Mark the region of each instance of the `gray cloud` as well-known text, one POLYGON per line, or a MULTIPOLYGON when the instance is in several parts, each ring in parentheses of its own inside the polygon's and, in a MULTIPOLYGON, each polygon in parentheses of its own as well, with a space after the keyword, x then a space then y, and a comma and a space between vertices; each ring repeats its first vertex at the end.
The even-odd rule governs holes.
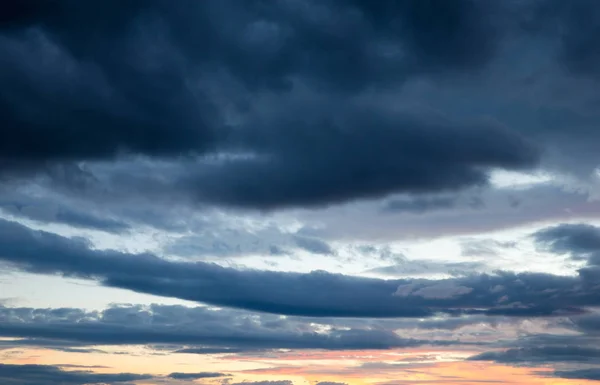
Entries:
POLYGON ((596 219, 600 217, 600 201, 593 199, 593 195, 583 190, 574 190, 552 183, 543 183, 516 189, 512 188, 477 189, 469 190, 459 194, 458 199, 461 204, 454 208, 441 211, 431 211, 416 215, 381 215, 381 202, 366 202, 350 204, 340 207, 333 207, 318 211, 299 211, 293 213, 307 226, 320 226, 321 230, 320 236, 324 239, 349 239, 369 241, 395 241, 402 239, 447 237, 453 235, 472 235, 504 230, 516 227, 532 226, 541 222, 558 222, 570 220, 596 219), (479 196, 485 205, 475 210, 469 207, 464 207, 462 202, 472 196, 479 196), (507 198, 512 195, 522 202, 518 208, 511 208, 507 198))
POLYGON ((9 339, 0 341, 0 350, 11 349, 21 347, 43 347, 54 350, 68 352, 90 353, 97 352, 102 352, 101 350, 84 347, 79 347, 86 345, 75 342, 48 339, 34 338, 20 338, 18 339, 9 339))
POLYGON ((295 236, 294 239, 295 243, 301 248, 312 253, 317 254, 322 254, 327 255, 333 253, 333 251, 329 245, 325 242, 319 239, 315 238, 299 236, 295 236))
POLYGON ((21 338, 26 340, 7 341, 8 346, 37 346, 61 350, 70 346, 79 347, 89 345, 129 345, 170 344, 176 346, 170 350, 179 353, 204 354, 238 353, 246 350, 283 349, 384 349, 432 344, 448 345, 453 342, 401 338, 392 331, 383 327, 369 324, 356 324, 350 329, 338 328, 334 322, 328 332, 320 331, 316 323, 301 319, 290 319, 272 315, 232 310, 221 310, 206 308, 189 308, 181 306, 129 306, 112 306, 99 312, 90 312, 74 308, 54 309, 14 308, 0 307, 0 335, 4 337, 21 338))
POLYGON ((198 226, 193 235, 186 235, 169 241, 164 247, 165 252, 186 257, 242 257, 254 254, 265 256, 282 256, 289 255, 295 250, 300 249, 314 254, 331 255, 335 252, 328 243, 316 237, 301 235, 302 231, 294 232, 286 231, 280 228, 275 224, 254 230, 238 225, 235 221, 220 223, 216 220, 213 222, 198 226))
POLYGON ((244 349, 236 348, 212 348, 204 347, 206 348, 199 347, 201 348, 186 348, 177 350, 173 353, 192 354, 208 355, 213 354, 227 354, 240 353, 245 351, 244 349))
POLYGON ((84 240, 66 238, 50 233, 33 230, 13 222, 0 221, 0 259, 27 272, 62 275, 96 280, 104 285, 146 293, 244 309, 289 315, 355 317, 424 317, 433 315, 437 312, 524 316, 544 316, 582 311, 582 307, 600 305, 596 291, 599 272, 594 269, 582 269, 579 276, 574 277, 527 273, 517 274, 500 272, 495 275, 473 275, 461 278, 441 280, 385 280, 356 277, 317 271, 307 274, 224 268, 215 264, 170 262, 151 254, 131 254, 109 250, 92 250, 84 240))
POLYGON ((439 274, 448 274, 454 276, 462 276, 467 275, 485 270, 486 265, 481 262, 439 262, 431 261, 409 260, 406 259, 400 263, 393 265, 375 268, 368 271, 369 272, 394 277, 412 277, 429 276, 439 274))
POLYGON ((579 260, 583 259, 587 261, 589 265, 600 265, 600 228, 591 225, 581 224, 563 224, 556 226, 543 229, 533 234, 534 239, 540 246, 544 247, 550 251, 559 254, 570 254, 572 258, 579 260))
MULTIPOLYGON (((23 365, 11 364, 0 364, 0 378, 3 384, 12 385, 35 385, 39 384, 58 385, 66 385, 113 384, 130 383, 141 380, 160 379, 164 377, 143 374, 123 373, 95 373, 89 369, 106 368, 101 366, 57 365, 39 365, 27 364, 23 365), (66 371, 62 368, 79 369, 66 371), (80 369, 88 369, 84 371, 80 369)), ((228 375, 221 373, 208 372, 192 373, 184 373, 174 372, 165 377, 169 379, 182 380, 192 380, 196 379, 224 377, 228 375)))
POLYGON ((293 382, 288 380, 276 380, 268 381, 270 380, 267 380, 263 381, 250 381, 238 383, 233 383, 230 385, 243 385, 247 384, 252 385, 293 385, 293 382))
POLYGON ((241 257, 253 254, 276 256, 286 255, 285 246, 289 241, 290 235, 279 232, 276 228, 263 230, 255 232, 246 230, 242 228, 220 228, 218 224, 209 225, 204 229, 198 229, 194 235, 187 235, 168 242, 164 247, 166 253, 187 257, 241 257))
POLYGON ((68 204, 62 203, 47 196, 30 196, 17 193, 9 194, 5 191, 0 192, 0 210, 13 216, 32 220, 43 223, 54 223, 65 224, 77 228, 99 230, 114 233, 123 233, 130 230, 130 225, 121 220, 101 215, 92 211, 74 207, 72 203, 68 204))
POLYGON ((464 241, 461 245, 462 251, 462 255, 465 256, 489 257, 498 256, 503 250, 516 247, 516 242, 502 242, 491 239, 487 239, 483 240, 470 240, 464 241))
POLYGON ((600 349, 596 348, 598 340, 590 340, 592 346, 586 346, 586 336, 575 337, 569 336, 561 336, 564 338, 550 338, 553 336, 540 336, 537 346, 520 347, 501 351, 489 351, 470 357, 469 360, 480 361, 492 361, 497 363, 518 366, 543 367, 553 367, 554 371, 549 375, 557 377, 573 379, 585 379, 598 380, 598 367, 600 363, 600 349), (542 341, 550 342, 554 339, 561 344, 545 345, 539 345, 542 341))
POLYGON ((579 329, 583 332, 589 335, 600 335, 600 314, 594 313, 584 316, 575 318, 572 320, 579 329))
POLYGON ((553 326, 560 328, 553 332, 524 333, 515 340, 509 341, 498 341, 495 345, 504 349, 483 352, 469 358, 469 360, 482 361, 490 361, 515 366, 544 367, 550 367, 555 370, 549 375, 566 378, 585 378, 586 372, 590 375, 589 379, 593 379, 593 374, 600 365, 600 354, 598 334, 598 313, 592 313, 577 316, 573 316, 559 321, 553 326))
POLYGON ((175 372, 170 374, 167 377, 180 380, 192 379, 215 378, 227 376, 223 373, 211 372, 188 373, 175 372))
POLYGON ((384 212, 399 213, 407 212, 406 213, 420 214, 429 211, 442 210, 455 207, 457 202, 455 197, 419 197, 411 199, 395 199, 388 201, 384 207, 384 212))
POLYGON ((586 369, 568 370, 564 370, 554 371, 554 375, 559 377, 571 379, 599 380, 600 380, 600 368, 588 368, 586 369))
POLYGON ((18 365, 0 364, 0 378, 3 384, 12 385, 33 385, 37 384, 60 385, 71 384, 76 385, 95 384, 118 383, 149 379, 153 377, 149 375, 125 373, 107 374, 100 374, 89 371, 64 371, 60 367, 47 365, 18 365))
POLYGON ((495 351, 482 353, 470 358, 472 360, 491 361, 508 364, 516 364, 541 365, 559 362, 585 363, 600 364, 600 349, 577 346, 542 346, 538 347, 516 348, 503 351, 495 351))

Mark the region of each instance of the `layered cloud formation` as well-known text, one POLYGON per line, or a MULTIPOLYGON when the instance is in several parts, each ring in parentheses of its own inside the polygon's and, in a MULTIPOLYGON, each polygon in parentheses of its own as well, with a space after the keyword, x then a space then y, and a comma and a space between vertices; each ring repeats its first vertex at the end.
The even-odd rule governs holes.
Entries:
POLYGON ((569 380, 599 380, 600 282, 600 139, 598 105, 600 5, 597 1, 357 0, 137 1, 20 0, 0 3, 0 300, 0 381, 9 384, 164 384, 177 383, 287 385, 303 380, 325 385, 358 383, 361 378, 377 384, 399 383, 400 372, 409 381, 469 381, 457 374, 433 378, 409 377, 434 373, 443 364, 527 367, 527 383, 548 376, 569 380), (318 354, 350 366, 309 371, 318 354), (101 361, 123 359, 116 365, 82 365, 79 356, 101 361), (159 363, 142 370, 132 363, 143 355, 159 363), (191 357, 197 361, 194 367, 182 367, 191 357))

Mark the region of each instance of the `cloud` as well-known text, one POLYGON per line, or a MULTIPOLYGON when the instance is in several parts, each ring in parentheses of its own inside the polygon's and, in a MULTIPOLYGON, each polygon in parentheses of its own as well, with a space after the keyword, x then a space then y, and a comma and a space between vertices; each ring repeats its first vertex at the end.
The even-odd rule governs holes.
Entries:
POLYGON ((558 377, 570 379, 575 379, 596 380, 600 380, 600 368, 587 368, 589 369, 567 370, 559 370, 554 372, 554 375, 558 377))
POLYGON ((202 223, 192 227, 193 235, 185 235, 168 241, 163 248, 167 253, 187 257, 242 257, 250 255, 273 256, 286 256, 299 249, 315 254, 326 255, 331 255, 335 252, 328 243, 314 236, 301 235, 303 231, 288 231, 274 223, 264 222, 257 225, 239 223, 233 218, 222 220, 215 214, 215 220, 209 217, 202 223))
POLYGON ((6 346, 38 346, 60 350, 70 347, 83 347, 91 345, 134 345, 167 344, 174 345, 170 350, 177 353, 210 354, 237 353, 250 350, 257 351, 268 349, 325 349, 329 350, 360 349, 385 349, 433 344, 447 345, 453 342, 401 338, 389 329, 368 323, 353 325, 349 328, 337 327, 335 321, 331 324, 322 324, 298 318, 286 318, 274 315, 224 309, 220 310, 202 307, 190 308, 182 306, 153 305, 147 306, 123 305, 110 307, 101 311, 86 311, 74 308, 51 309, 18 308, 0 307, 0 337, 23 338, 23 340, 6 341, 6 346))
POLYGON ((176 154, 196 149, 203 150, 214 138, 215 134, 206 122, 210 120, 210 104, 192 92, 185 82, 183 60, 172 46, 163 45, 154 52, 148 48, 157 41, 148 33, 150 28, 162 28, 156 19, 136 26, 134 19, 148 8, 140 3, 112 7, 98 2, 83 7, 68 3, 53 7, 44 6, 44 2, 38 2, 3 25, 1 50, 8 60, 3 62, 1 71, 10 81, 0 97, 0 109, 10 129, 3 132, 2 142, 10 141, 14 146, 3 146, 0 155, 9 164, 38 165, 50 161, 97 159, 114 157, 122 150, 160 156, 176 154), (101 13, 106 17, 97 26, 103 37, 94 39, 92 30, 79 21, 101 13), (45 65, 31 66, 42 59, 45 65), (108 54, 108 47, 118 58, 108 54), (27 114, 36 110, 35 116, 27 114))
POLYGON ((405 259, 400 263, 393 265, 375 268, 368 270, 369 273, 374 273, 394 277, 416 277, 429 276, 439 274, 448 274, 454 276, 464 276, 476 272, 485 270, 486 264, 479 262, 439 262, 433 261, 411 260, 405 259))
POLYGON ((480 240, 469 240, 463 241, 461 245, 462 251, 462 255, 472 257, 472 256, 485 257, 491 257, 498 256, 501 251, 506 249, 515 248, 516 246, 516 242, 503 242, 491 239, 484 239, 480 240))
POLYGON ((68 384, 78 385, 93 384, 120 383, 132 381, 149 379, 154 377, 149 375, 125 373, 105 374, 94 373, 90 371, 64 371, 59 366, 43 365, 20 365, 0 364, 0 378, 3 384, 11 385, 24 384, 49 384, 47 385, 59 384, 63 385, 68 384))
POLYGON ((52 223, 65 224, 75 228, 90 229, 104 231, 117 234, 121 234, 130 230, 130 225, 121 220, 101 215, 90 210, 84 210, 77 208, 72 204, 65 204, 46 196, 29 196, 24 193, 14 193, 12 194, 2 191, 0 197, 0 210, 15 217, 28 219, 43 223, 52 223))
POLYGON ((26 168, 45 172, 55 164, 108 161, 127 156, 174 161, 184 168, 175 174, 137 176, 120 189, 131 188, 137 179, 137 190, 181 194, 197 202, 245 208, 271 209, 294 206, 319 206, 362 198, 380 197, 396 192, 414 193, 448 191, 486 183, 490 168, 520 169, 534 167, 539 157, 537 145, 507 127, 478 119, 433 118, 432 114, 407 113, 378 102, 377 107, 360 99, 366 90, 404 84, 409 77, 447 77, 484 68, 495 52, 497 34, 487 18, 501 17, 496 7, 469 0, 455 0, 436 6, 409 1, 399 5, 369 6, 353 1, 334 3, 277 1, 268 11, 254 3, 226 1, 215 4, 176 4, 157 0, 122 5, 95 1, 83 6, 68 2, 51 9, 37 4, 27 11, 8 14, 0 32, 0 51, 7 59, 0 69, 7 79, 0 105, 8 128, 0 141, 12 145, 0 148, 0 157, 7 173, 26 168), (84 21, 100 14, 107 15, 91 29, 84 21))
POLYGON ((553 363, 562 363, 566 362, 581 363, 589 363, 596 364, 600 363, 600 349, 577 346, 542 346, 538 347, 518 348, 501 351, 484 352, 470 358, 470 360, 487 361, 493 361, 498 363, 526 365, 543 365, 553 363))
POLYGON ((210 355, 208 354, 223 354, 240 353, 245 351, 244 349, 232 348, 186 348, 180 349, 175 351, 174 353, 190 354, 210 355))
POLYGON ((554 253, 561 254, 570 254, 573 259, 579 260, 583 259, 587 261, 589 265, 600 265, 600 228, 586 224, 563 224, 556 226, 543 229, 533 234, 535 241, 541 246, 554 253))
MULTIPOLYGON (((351 0, 325 3, 277 1, 267 9, 254 2, 243 4, 230 0, 215 3, 184 4, 154 0, 124 4, 108 4, 95 0, 82 5, 70 1, 51 8, 40 1, 18 12, 7 8, 0 31, 0 52, 6 59, 0 68, 6 83, 0 98, 0 110, 8 128, 1 138, 0 156, 7 180, 15 181, 23 168, 47 175, 58 185, 66 182, 53 174, 56 168, 88 166, 92 174, 115 174, 112 185, 103 179, 96 194, 118 200, 121 195, 183 198, 191 205, 214 205, 265 210, 295 207, 316 207, 400 193, 415 195, 449 192, 486 184, 491 169, 560 169, 588 179, 599 162, 595 145, 594 87, 577 81, 573 74, 590 76, 598 55, 588 39, 597 28, 599 8, 592 0, 566 6, 552 0, 502 3, 465 0, 425 3, 414 0, 376 5, 351 0), (122 181, 118 163, 125 159, 139 166, 147 161, 173 163, 168 169, 156 166, 142 174, 129 169, 122 181), (509 58, 527 54, 521 66, 514 66, 509 58), (579 23, 577 15, 586 15, 586 23, 579 23), (86 24, 100 14, 107 16, 86 24)), ((452 203, 437 199, 418 202, 397 201, 390 206, 405 211, 444 208, 452 203)))
POLYGON ((325 242, 321 240, 316 238, 299 236, 295 236, 294 240, 300 248, 315 254, 319 254, 326 255, 334 253, 329 245, 325 242))
POLYGON ((194 231, 194 235, 186 235, 167 242, 163 248, 167 253, 186 257, 218 257, 222 258, 241 257, 254 254, 276 256, 286 255, 285 247, 289 242, 290 235, 285 233, 274 227, 272 228, 253 231, 240 226, 222 227, 217 222, 194 231))
POLYGON ((21 338, 17 339, 7 339, 0 341, 0 350, 10 349, 20 347, 43 347, 54 350, 68 352, 87 353, 102 352, 102 350, 84 347, 85 344, 78 343, 71 341, 66 341, 38 338, 21 338))
POLYGON ((420 214, 429 211, 443 210, 455 207, 456 203, 456 197, 433 197, 429 198, 423 197, 408 199, 395 199, 388 201, 384 207, 384 212, 399 213, 407 212, 406 213, 420 214))
POLYGON ((210 372, 188 373, 183 373, 176 372, 169 374, 167 377, 174 379, 182 380, 191 379, 196 379, 211 378, 222 377, 226 376, 226 374, 214 372, 210 372))
MULTIPOLYGON (((555 346, 544 346, 510 349, 503 351, 497 351, 485 352, 469 358, 469 360, 482 361, 491 361, 502 364, 506 364, 516 366, 524 366, 541 367, 554 366, 555 370, 550 373, 551 376, 570 379, 583 379, 596 380, 600 379, 597 366, 600 365, 600 350, 593 347, 579 346, 572 344, 567 345, 555 346), (581 369, 582 366, 591 366, 593 367, 581 369)), ((545 375, 549 375, 546 371, 545 375)))
POLYGON ((538 329, 531 329, 524 334, 519 333, 518 338, 512 341, 497 341, 494 345, 503 347, 503 349, 487 351, 470 357, 468 360, 481 361, 491 361, 501 364, 519 367, 526 366, 533 367, 554 368, 553 372, 543 374, 566 378, 587 378, 583 375, 588 372, 589 368, 594 368, 589 372, 590 376, 600 364, 600 349, 598 349, 598 335, 595 330, 595 324, 598 317, 598 313, 593 313, 576 316, 572 316, 567 319, 560 320, 552 326, 538 329))
POLYGON ((298 219, 307 226, 319 226, 321 230, 320 238, 327 240, 339 240, 350 239, 368 242, 378 242, 447 237, 455 235, 477 235, 510 229, 515 227, 538 226, 541 222, 552 223, 587 219, 594 220, 600 217, 600 201, 593 198, 592 192, 581 189, 574 190, 557 182, 550 182, 515 188, 470 189, 457 194, 457 206, 443 211, 429 211, 416 215, 381 215, 382 202, 359 202, 317 211, 299 211, 294 213, 298 219), (485 203, 481 208, 473 209, 466 204, 470 198, 476 196, 485 203), (508 196, 516 196, 522 202, 518 208, 511 207, 508 196))
POLYGON ((600 228, 591 225, 583 224, 564 224, 540 230, 534 234, 536 241, 549 247, 551 251, 559 253, 580 252, 586 253, 600 248, 600 228))
MULTIPOLYGON (((89 370, 64 370, 64 368, 75 369, 87 369, 106 368, 101 366, 57 365, 38 365, 28 364, 24 365, 10 364, 0 364, 0 378, 3 384, 12 385, 46 384, 51 385, 55 384, 66 385, 112 384, 123 383, 128 383, 132 381, 155 379, 162 378, 144 374, 120 373, 95 373, 89 370)), ((204 372, 198 373, 179 373, 175 372, 166 376, 166 378, 182 380, 223 377, 227 374, 219 373, 204 372)))
POLYGON ((262 127, 263 133, 254 134, 250 129, 244 130, 242 142, 257 142, 245 151, 257 154, 249 158, 234 159, 207 167, 199 166, 194 174, 182 182, 200 201, 231 206, 271 209, 289 206, 317 206, 359 198, 376 198, 395 192, 409 192, 416 193, 452 190, 487 183, 487 169, 495 167, 522 168, 533 166, 537 158, 536 151, 526 140, 504 128, 481 124, 460 124, 432 119, 406 116, 390 111, 367 108, 329 105, 325 107, 320 104, 309 109, 303 108, 296 112, 268 119, 265 123, 252 125, 262 127), (458 146, 446 149, 444 142, 455 140, 458 146), (316 127, 320 127, 318 136, 306 135, 316 127), (303 116, 302 120, 290 119, 297 114, 303 116), (484 136, 496 139, 484 141, 484 136), (208 183, 215 180, 219 183, 208 183))
MULTIPOLYGON (((158 52, 168 50, 185 58, 186 62, 206 70, 222 69, 251 88, 288 90, 293 79, 297 78, 337 89, 359 89, 372 85, 382 85, 386 81, 404 81, 407 72, 434 73, 472 71, 485 65, 495 52, 495 35, 488 19, 495 17, 494 8, 469 0, 452 0, 443 5, 423 4, 412 0, 400 4, 368 5, 355 1, 324 4, 312 1, 299 5, 278 0, 268 11, 253 3, 242 5, 233 1, 225 1, 218 4, 173 4, 160 1, 137 2, 130 4, 105 4, 97 1, 82 7, 69 3, 53 8, 36 4, 21 12, 6 12, 4 30, 10 32, 36 27, 56 38, 64 49, 78 56, 84 55, 107 72, 124 72, 126 64, 134 65, 146 75, 153 67, 143 65, 135 55, 126 55, 115 61, 106 56, 106 44, 111 43, 119 50, 138 44, 136 54, 152 60, 151 64, 167 66, 160 74, 171 75, 164 80, 174 81, 186 74, 176 61, 159 61, 158 52), (77 20, 90 18, 99 13, 109 15, 96 26, 106 32, 92 40, 93 30, 77 20), (134 34, 133 26, 167 28, 164 36, 134 34), (199 16, 221 21, 227 17, 235 17, 236 25, 228 26, 219 23, 193 23, 199 16), (386 52, 387 47, 403 50, 403 55, 386 52), (211 47, 210 51, 197 51, 199 43, 211 47), (157 52, 148 49, 153 43, 161 49, 157 52)), ((142 83, 151 80, 137 75, 134 79, 142 83)))
POLYGON ((293 382, 288 380, 276 380, 268 381, 270 380, 267 380, 263 381, 250 381, 234 383, 230 384, 232 385, 282 385, 293 385, 293 382))
POLYGON ((559 30, 560 42, 559 60, 570 73, 586 78, 597 79, 598 74, 597 67, 600 63, 600 51, 597 45, 589 39, 590 34, 597 33, 600 27, 600 8, 594 1, 584 0, 571 3, 563 3, 554 0, 550 0, 541 3, 540 7, 542 11, 538 13, 542 27, 549 27, 550 23, 554 23, 553 31, 559 30))
POLYGON ((419 296, 428 299, 449 299, 471 293, 473 289, 469 287, 457 285, 456 283, 449 281, 441 281, 440 283, 436 283, 429 285, 419 285, 413 283, 399 286, 394 294, 394 295, 402 297, 411 296, 419 296))
MULTIPOLYGON (((489 232, 535 223, 566 222, 599 217, 598 176, 600 45, 592 38, 600 32, 600 3, 593 0, 480 1, 476 0, 330 1, 212 1, 131 0, 127 2, 30 0, 0 4, 0 111, 0 209, 5 217, 70 234, 91 234, 92 240, 66 237, 0 219, 0 263, 5 270, 89 280, 99 285, 205 304, 219 309, 149 306, 115 306, 100 310, 0 307, 0 349, 43 347, 74 353, 96 352, 94 344, 154 344, 153 348, 184 354, 226 354, 277 349, 384 349, 465 343, 486 345, 500 334, 503 339, 472 359, 514 365, 551 366, 558 377, 596 379, 600 322, 593 309, 600 306, 600 228, 584 224, 559 224, 532 234, 536 246, 581 269, 570 275, 488 271, 514 243, 491 240, 459 240, 463 256, 495 259, 492 265, 483 262, 412 261, 383 247, 362 250, 353 245, 489 232), (390 280, 321 272, 291 273, 286 262, 300 263, 294 252, 337 265, 357 262, 357 256, 389 264, 369 271, 390 280), (501 185, 495 175, 502 170, 543 174, 540 181, 501 185), (246 256, 249 268, 233 268, 206 261, 246 256), (257 269, 259 256, 278 257, 278 271, 257 269), (532 330, 550 326, 569 329, 568 334, 530 336, 532 330), (159 245, 152 253, 105 249, 123 243, 131 250, 159 245)), ((108 383, 137 381, 125 373, 102 378, 83 367, 0 366, 8 379, 28 370, 33 383, 108 383)), ((213 373, 171 373, 171 378, 201 378, 213 373)), ((291 385, 280 381, 254 385, 291 385)))
POLYGON ((319 382, 315 385, 348 385, 345 383, 339 382, 335 382, 323 381, 321 382, 319 382))
POLYGON ((600 314, 596 313, 592 313, 584 316, 575 318, 572 320, 577 327, 583 332, 589 335, 596 335, 600 334, 600 314))
POLYGON ((439 312, 499 315, 532 316, 578 313, 585 307, 600 305, 596 290, 596 281, 600 273, 593 269, 581 269, 579 276, 558 276, 547 274, 497 272, 494 276, 485 274, 441 280, 383 280, 315 271, 307 274, 256 270, 239 270, 201 262, 191 263, 167 261, 151 254, 132 254, 111 250, 94 250, 82 239, 70 239, 46 232, 33 230, 14 222, 0 221, 0 259, 21 270, 33 273, 52 274, 95 280, 104 285, 167 297, 172 297, 215 305, 280 314, 329 317, 427 317, 439 312), (444 295, 446 288, 452 288, 453 295, 444 295), (402 296, 392 294, 399 291, 403 292, 402 296))

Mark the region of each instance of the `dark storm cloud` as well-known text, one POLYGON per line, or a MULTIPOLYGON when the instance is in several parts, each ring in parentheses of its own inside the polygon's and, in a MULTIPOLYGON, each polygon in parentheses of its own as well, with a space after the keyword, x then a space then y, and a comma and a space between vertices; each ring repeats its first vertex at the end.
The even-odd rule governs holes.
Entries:
MULTIPOLYGON (((353 1, 277 1, 267 6, 259 1, 175 2, 156 0, 121 3, 98 1, 32 2, 25 7, 7 6, 0 29, 1 78, 0 109, 6 128, 0 135, 0 158, 4 169, 11 170, 18 166, 45 170, 48 163, 112 159, 124 153, 175 159, 188 155, 213 155, 227 153, 234 157, 221 161, 187 165, 187 174, 161 186, 165 191, 180 191, 198 201, 230 206, 269 209, 288 206, 320 205, 399 192, 438 192, 487 182, 486 170, 496 167, 514 169, 533 167, 539 155, 535 145, 506 128, 470 120, 436 120, 368 106, 357 99, 367 91, 401 85, 409 76, 454 76, 484 68, 494 55, 498 36, 495 30, 505 14, 491 3, 468 0, 454 0, 441 3, 416 1, 384 2, 374 5, 353 1)), ((137 187, 148 194, 153 188, 137 187)))
MULTIPOLYGON (((292 2, 276 1, 267 6, 261 1, 238 2, 224 1, 218 3, 186 1, 176 3, 160 0, 132 1, 125 4, 91 1, 84 5, 75 1, 57 2, 31 1, 18 12, 5 10, 2 28, 9 33, 32 27, 37 27, 56 37, 64 47, 78 57, 98 63, 104 70, 123 71, 117 60, 108 57, 109 44, 115 44, 115 53, 124 53, 121 49, 133 43, 144 46, 135 52, 142 52, 152 44, 159 44, 161 49, 174 49, 192 63, 205 69, 216 68, 227 71, 250 86, 285 89, 294 77, 306 78, 313 82, 339 88, 360 88, 379 83, 403 79, 406 71, 421 72, 470 71, 484 66, 494 53, 496 37, 493 24, 502 15, 497 7, 473 0, 449 0, 442 4, 412 0, 400 2, 386 1, 371 4, 361 1, 292 2), (132 29, 150 21, 159 21, 168 27, 164 39, 144 40, 132 34, 132 29), (134 42, 122 42, 123 38, 136 38, 134 42), (97 14, 105 17, 96 20, 97 14)), ((130 56, 121 56, 122 67, 140 63, 124 61, 135 59, 130 56)))
POLYGON ((413 72, 475 71, 485 66, 495 53, 498 37, 496 27, 502 16, 501 9, 489 3, 467 0, 454 0, 442 2, 412 0, 368 2, 351 0, 363 13, 377 33, 392 36, 404 36, 404 48, 412 54, 407 63, 413 72))
POLYGON ((559 0, 545 0, 537 3, 530 26, 532 31, 557 37, 559 44, 558 58, 564 69, 572 74, 587 77, 597 78, 599 74, 598 70, 600 63, 600 45, 592 37, 600 32, 600 6, 595 0, 578 0, 567 2, 563 2, 559 0))
POLYGON ((591 76, 597 79, 600 74, 597 69, 600 64, 600 47, 596 41, 589 37, 600 33, 600 8, 596 2, 591 1, 581 2, 569 10, 566 22, 565 33, 563 37, 563 44, 562 58, 567 67, 571 72, 591 76))
POLYGON ((210 103, 205 102, 186 85, 185 64, 170 44, 152 48, 161 38, 161 33, 153 34, 151 28, 160 28, 156 19, 143 23, 143 13, 148 7, 144 2, 136 1, 121 4, 96 1, 83 4, 75 1, 57 2, 41 0, 31 2, 11 20, 3 22, 0 48, 3 58, 0 74, 5 86, 0 94, 0 110, 6 129, 2 131, 0 156, 5 164, 23 163, 110 158, 123 151, 156 155, 178 154, 205 149, 215 135, 210 129, 210 103))
POLYGON ((12 385, 34 385, 38 384, 59 385, 75 385, 96 384, 119 383, 142 380, 154 378, 149 375, 125 373, 109 374, 104 374, 94 373, 90 371, 64 371, 59 366, 43 365, 20 365, 0 364, 0 379, 3 384, 12 385))
MULTIPOLYGON (((260 314, 234 310, 152 305, 148 306, 114 306, 99 312, 89 312, 79 309, 41 309, 0 307, 0 337, 24 338, 27 342, 34 338, 35 343, 27 343, 22 346, 37 346, 53 349, 62 349, 66 346, 103 345, 134 345, 165 344, 176 345, 172 350, 177 353, 206 354, 218 354, 269 349, 326 349, 330 350, 357 349, 385 349, 426 345, 452 345, 453 341, 422 340, 401 338, 389 329, 368 324, 356 324, 349 328, 338 328, 334 322, 329 331, 323 332, 316 323, 302 319, 288 318, 267 314, 260 314)), ((20 346, 18 341, 11 341, 12 346, 20 346)))
POLYGON ((257 125, 260 129, 245 129, 240 134, 247 152, 254 153, 253 157, 234 159, 199 168, 180 183, 202 201, 225 205, 269 209, 288 206, 316 206, 331 202, 341 202, 357 198, 380 197, 393 192, 419 193, 456 190, 470 186, 487 184, 487 170, 494 167, 521 169, 534 166, 538 155, 534 146, 524 138, 504 127, 482 122, 457 123, 443 119, 410 116, 380 107, 362 107, 357 105, 306 101, 314 107, 293 108, 293 113, 284 108, 257 125))
POLYGON ((83 239, 71 239, 45 232, 32 230, 14 222, 0 221, 0 260, 24 271, 43 274, 55 274, 96 280, 104 285, 146 293, 218 305, 279 314, 330 317, 424 317, 433 315, 437 312, 521 316, 544 316, 580 313, 583 307, 600 305, 598 294, 600 272, 590 268, 581 270, 579 276, 556 276, 549 274, 522 273, 518 274, 500 272, 494 275, 476 274, 461 278, 438 280, 417 279, 391 280, 374 279, 315 271, 307 274, 256 270, 237 270, 203 262, 191 263, 171 262, 150 254, 131 254, 109 250, 93 250, 83 239))
POLYGON ((543 229, 533 234, 534 238, 539 245, 554 253, 561 254, 569 254, 573 259, 582 260, 587 260, 589 265, 600 265, 600 228, 591 225, 581 224, 563 224, 556 226, 543 229))

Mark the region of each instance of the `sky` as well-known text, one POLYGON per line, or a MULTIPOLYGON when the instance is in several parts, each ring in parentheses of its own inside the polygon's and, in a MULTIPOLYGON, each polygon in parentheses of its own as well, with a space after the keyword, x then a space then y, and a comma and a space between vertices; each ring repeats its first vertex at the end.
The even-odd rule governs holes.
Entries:
POLYGON ((584 385, 600 381, 600 50, 600 2, 596 0, 126 0, 4 0, 0 6, 0 385, 479 385, 584 385))

